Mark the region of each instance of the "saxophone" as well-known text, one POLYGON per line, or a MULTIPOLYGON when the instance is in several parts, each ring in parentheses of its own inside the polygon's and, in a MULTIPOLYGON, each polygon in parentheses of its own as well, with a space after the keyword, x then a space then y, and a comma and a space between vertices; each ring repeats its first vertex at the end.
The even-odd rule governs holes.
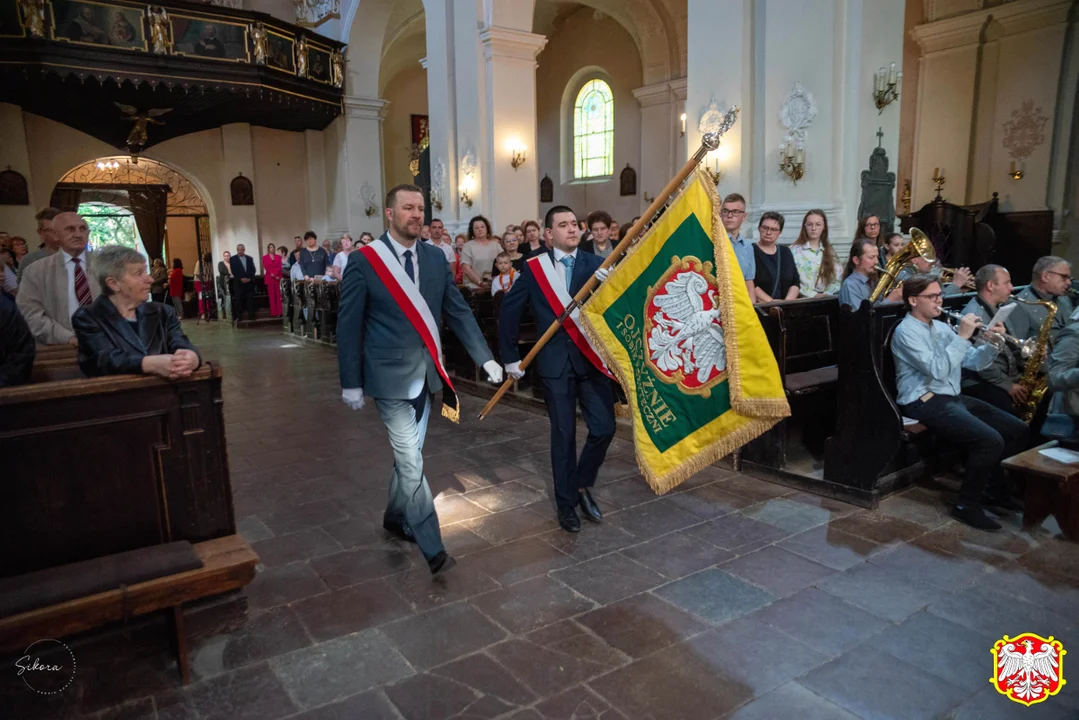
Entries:
POLYGON ((1029 301, 1016 297, 1015 301, 1028 305, 1039 305, 1047 308, 1047 315, 1040 328, 1035 347, 1026 363, 1023 373, 1018 383, 1027 390, 1027 400, 1017 406, 1020 418, 1029 425, 1047 390, 1047 376, 1042 369, 1048 354, 1051 328, 1058 309, 1055 303, 1039 300, 1029 301))

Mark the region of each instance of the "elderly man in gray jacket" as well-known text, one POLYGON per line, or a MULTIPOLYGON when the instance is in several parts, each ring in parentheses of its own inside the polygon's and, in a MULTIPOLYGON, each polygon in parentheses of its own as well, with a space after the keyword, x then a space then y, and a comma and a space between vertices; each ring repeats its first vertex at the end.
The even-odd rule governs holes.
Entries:
POLYGON ((363 408, 365 396, 374 399, 379 414, 386 427, 394 455, 388 502, 383 518, 384 529, 418 544, 433 575, 442 574, 456 563, 443 546, 432 494, 424 475, 422 450, 434 392, 443 391, 443 414, 455 419, 460 409, 442 358, 440 331, 443 318, 477 365, 482 366, 492 382, 502 382, 502 368, 494 359, 471 310, 457 288, 442 250, 418 241, 424 217, 424 199, 418 186, 402 185, 389 190, 384 208, 390 228, 379 239, 349 255, 340 290, 337 335, 342 400, 353 409, 363 408))
POLYGON ((47 345, 67 344, 76 345, 77 341, 71 322, 72 315, 81 307, 90 305, 101 293, 98 281, 89 270, 87 246, 89 238, 89 228, 85 220, 75 212, 65 212, 53 217, 52 228, 59 242, 60 250, 54 254, 35 263, 25 270, 17 298, 18 307, 38 342, 47 345))

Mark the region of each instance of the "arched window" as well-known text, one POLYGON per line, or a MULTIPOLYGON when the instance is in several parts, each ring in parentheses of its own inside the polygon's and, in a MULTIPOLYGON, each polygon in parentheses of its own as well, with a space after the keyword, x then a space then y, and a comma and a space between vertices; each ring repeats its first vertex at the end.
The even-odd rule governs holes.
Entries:
POLYGON ((574 107, 573 134, 574 146, 574 176, 577 179, 609 176, 613 175, 614 154, 613 143, 614 137, 613 122, 614 118, 613 95, 609 85, 599 78, 589 81, 582 87, 577 96, 574 107))

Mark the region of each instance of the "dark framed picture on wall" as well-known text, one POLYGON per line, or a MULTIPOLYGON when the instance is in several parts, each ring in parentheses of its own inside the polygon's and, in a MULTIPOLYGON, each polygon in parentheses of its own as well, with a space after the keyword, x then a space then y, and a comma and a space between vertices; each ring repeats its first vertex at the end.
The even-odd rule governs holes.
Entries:
POLYGON ((250 62, 247 33, 249 28, 245 24, 228 22, 172 13, 170 17, 174 41, 173 54, 178 55, 191 56, 203 59, 219 60, 235 62, 250 62))
POLYGON ((53 40, 75 44, 101 46, 131 50, 147 51, 147 44, 144 29, 142 9, 130 6, 114 5, 86 0, 56 0, 51 4, 54 20, 52 35, 53 40))
POLYGON ((266 66, 295 75, 294 50, 294 39, 269 29, 267 33, 267 47, 266 66))

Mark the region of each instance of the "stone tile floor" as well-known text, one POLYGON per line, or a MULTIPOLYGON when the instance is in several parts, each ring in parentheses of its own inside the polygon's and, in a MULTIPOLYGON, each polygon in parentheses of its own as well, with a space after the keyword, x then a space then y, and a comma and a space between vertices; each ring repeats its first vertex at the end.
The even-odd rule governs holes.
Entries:
POLYGON ((473 420, 481 402, 465 396, 462 425, 433 421, 424 451, 447 546, 460 563, 446 578, 433 582, 416 548, 386 538, 379 524, 392 457, 374 409, 353 413, 338 402, 336 355, 326 348, 294 346, 271 328, 237 332, 226 326, 187 327, 207 357, 223 363, 230 460, 239 528, 262 556, 258 576, 245 590, 193 606, 186 612, 194 682, 180 686, 162 621, 152 618, 68 640, 78 662, 75 683, 57 696, 39 696, 23 686, 9 663, 0 691, 0 716, 13 718, 399 720, 510 718, 514 720, 918 718, 1079 718, 1079 678, 1057 696, 1030 709, 1011 703, 991 689, 991 646, 997 637, 1029 631, 1055 636, 1079 654, 1079 547, 1055 538, 1049 526, 1032 535, 1019 532, 1017 518, 1006 518, 1008 532, 992 535, 971 531, 947 518, 947 484, 907 491, 870 512, 712 466, 664 498, 655 496, 636 472, 631 444, 616 439, 595 494, 608 518, 572 537, 557 528, 551 500, 546 418, 504 406, 485 422, 473 420))

